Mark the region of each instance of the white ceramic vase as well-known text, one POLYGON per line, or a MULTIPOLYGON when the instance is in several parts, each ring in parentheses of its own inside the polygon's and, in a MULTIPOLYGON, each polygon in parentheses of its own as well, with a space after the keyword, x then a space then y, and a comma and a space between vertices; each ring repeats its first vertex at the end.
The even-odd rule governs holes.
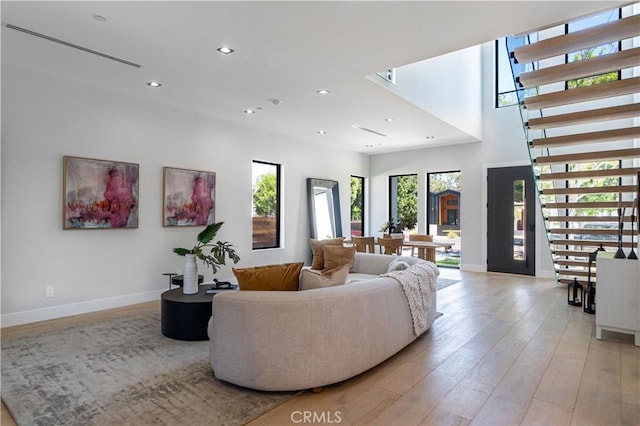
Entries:
POLYGON ((195 255, 189 254, 185 254, 185 263, 183 271, 183 294, 194 294, 198 293, 198 275, 197 268, 196 259, 195 255))

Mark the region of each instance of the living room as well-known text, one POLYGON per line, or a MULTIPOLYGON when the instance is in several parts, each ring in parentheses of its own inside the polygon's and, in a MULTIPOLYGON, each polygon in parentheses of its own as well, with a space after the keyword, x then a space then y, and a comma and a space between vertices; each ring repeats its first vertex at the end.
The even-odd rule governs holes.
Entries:
MULTIPOLYGON (((371 102, 388 104, 388 113, 371 119, 356 111, 345 120, 354 145, 315 132, 331 125, 322 119, 323 103, 336 102, 356 106, 340 92, 346 89, 335 64, 324 72, 312 73, 320 64, 308 53, 296 69, 312 76, 296 100, 280 95, 287 82, 268 78, 258 66, 266 50, 277 50, 270 44, 243 47, 257 57, 246 64, 250 78, 236 81, 225 73, 229 86, 245 85, 252 88, 224 107, 224 116, 206 113, 208 101, 215 103, 215 95, 188 100, 181 97, 178 84, 197 87, 199 80, 178 83, 176 75, 161 74, 163 62, 180 63, 188 58, 167 56, 146 48, 146 42, 154 37, 155 25, 184 31, 196 23, 157 20, 146 29, 136 25, 148 18, 142 15, 127 23, 127 4, 83 3, 58 10, 54 1, 44 13, 35 12, 41 3, 2 2, 2 19, 6 22, 83 45, 83 32, 100 34, 110 24, 133 49, 121 55, 146 64, 134 74, 123 65, 13 31, 3 26, 2 79, 2 326, 7 327, 155 301, 168 285, 162 273, 181 270, 183 262, 171 249, 193 243, 194 229, 162 227, 163 166, 216 172, 215 220, 226 222, 218 237, 236 245, 244 266, 310 261, 308 216, 306 210, 306 178, 313 177, 339 181, 342 206, 348 206, 350 175, 365 176, 367 190, 366 219, 368 233, 375 236, 381 223, 388 219, 388 176, 401 174, 461 170, 465 208, 460 219, 463 238, 461 272, 473 274, 486 272, 486 169, 491 167, 529 164, 518 108, 494 108, 494 39, 624 3, 620 2, 554 2, 553 7, 537 2, 520 2, 439 4, 433 15, 475 26, 466 35, 448 37, 430 50, 422 45, 442 37, 421 29, 419 38, 405 46, 410 31, 420 28, 409 5, 380 11, 370 4, 335 5, 346 22, 322 30, 321 36, 346 27, 364 16, 376 19, 379 26, 385 23, 384 14, 398 13, 396 20, 408 19, 407 30, 394 21, 392 38, 401 51, 385 58, 386 45, 377 48, 380 57, 373 57, 372 41, 362 54, 362 84, 372 91, 371 102), (427 113, 365 79, 378 71, 464 49, 473 47, 474 71, 481 88, 477 106, 482 122, 481 134, 450 143, 436 140, 431 147, 423 132, 420 144, 398 148, 364 147, 372 141, 350 126, 356 123, 371 128, 401 126, 403 117, 418 117, 427 113), (139 226, 135 229, 66 231, 61 227, 63 159, 65 155, 137 163, 140 168, 139 226), (256 159, 282 165, 281 248, 265 250, 251 250, 251 166, 256 159), (69 33, 57 34, 53 28, 33 28, 33 24, 48 21, 51 26, 67 27, 69 33), (298 122, 297 109, 316 116, 315 122, 298 122), (54 297, 45 297, 45 287, 54 286, 54 297), (154 89, 146 85, 153 79, 164 84, 154 89), (315 92, 323 87, 331 91, 325 98, 315 92), (76 19, 77 28, 64 25, 67 19, 76 19), (260 107, 251 117, 244 110, 260 107), (66 18, 49 19, 57 11, 66 18), (495 14, 504 28, 488 17, 495 14), (278 106, 269 100, 274 97, 282 101, 278 106), (394 116, 395 107, 405 115, 394 116), (101 23, 93 15, 108 19, 101 23), (393 116, 393 124, 383 120, 393 116)), ((289 10, 286 4, 261 5, 260 13, 250 9, 259 5, 240 2, 229 9, 230 16, 246 16, 246 21, 234 23, 241 29, 253 28, 256 41, 298 16, 297 31, 311 24, 318 9, 330 17, 336 11, 316 3, 289 10), (257 17, 268 16, 273 22, 263 22, 257 17)), ((554 273, 547 247, 540 243, 536 248, 536 277, 549 279, 554 273)), ((216 59, 217 68, 243 51, 242 47, 220 35, 216 41, 228 43, 237 50, 230 56, 216 59)), ((179 4, 165 3, 161 17, 179 16, 179 4)), ((288 53, 275 52, 280 68, 287 70, 288 53)), ((296 38, 292 27, 284 26, 278 39, 296 38)), ((216 275, 222 279, 234 278, 229 266, 216 275)), ((357 46, 347 45, 342 55, 358 55, 357 46)), ((442 70, 443 85, 458 93, 454 81, 447 81, 442 70)), ((418 12, 428 15, 427 2, 418 2, 418 12)), ((537 226, 537 240, 545 241, 544 226, 537 226)), ((374 37, 371 23, 363 31, 363 38, 374 37)), ((214 44, 200 55, 219 55, 214 44)), ((108 42, 104 46, 114 53, 124 51, 108 42)), ((340 43, 355 37, 350 33, 335 39, 340 43)), ((425 194, 426 179, 420 179, 419 194, 425 194)), ((418 219, 424 228, 426 213, 420 209, 418 219)), ((217 78, 215 69, 201 73, 217 78)), ((349 229, 345 210, 343 229, 349 229)))

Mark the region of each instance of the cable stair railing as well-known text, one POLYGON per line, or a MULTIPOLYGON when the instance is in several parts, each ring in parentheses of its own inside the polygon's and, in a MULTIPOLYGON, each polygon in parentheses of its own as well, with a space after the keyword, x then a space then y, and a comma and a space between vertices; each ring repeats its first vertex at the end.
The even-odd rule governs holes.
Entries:
POLYGON ((640 15, 636 14, 603 24, 564 34, 545 38, 536 32, 518 37, 507 37, 506 44, 516 85, 523 126, 543 216, 557 284, 596 284, 597 272, 593 266, 594 250, 616 251, 620 244, 627 254, 632 247, 637 247, 638 229, 631 226, 632 218, 639 213, 633 209, 637 202, 640 173, 640 145, 636 142, 640 137, 640 76, 640 48, 637 41, 640 34, 640 15), (571 62, 566 59, 573 53, 611 43, 617 43, 617 51, 571 62), (567 82, 590 78, 607 73, 617 73, 619 78, 611 81, 571 88, 567 82), (618 241, 619 221, 623 222, 622 243, 618 241))

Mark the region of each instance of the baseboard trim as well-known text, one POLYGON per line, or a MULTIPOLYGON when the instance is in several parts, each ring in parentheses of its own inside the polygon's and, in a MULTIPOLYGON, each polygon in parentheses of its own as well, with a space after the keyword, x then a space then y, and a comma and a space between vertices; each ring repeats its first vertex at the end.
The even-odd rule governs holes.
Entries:
POLYGON ((136 304, 159 300, 161 294, 165 289, 146 292, 94 300, 83 302, 54 306, 38 309, 7 314, 3 314, 0 318, 0 327, 7 327, 26 324, 92 312, 136 304))
POLYGON ((477 272, 487 272, 486 267, 486 265, 482 265, 464 264, 460 264, 460 270, 462 271, 477 272))

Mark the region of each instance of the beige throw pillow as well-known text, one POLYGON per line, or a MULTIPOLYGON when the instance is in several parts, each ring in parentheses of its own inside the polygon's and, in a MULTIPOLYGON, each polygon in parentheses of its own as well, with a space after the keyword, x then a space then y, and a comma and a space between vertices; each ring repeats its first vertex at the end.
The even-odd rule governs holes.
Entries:
POLYGON ((328 271, 319 272, 307 269, 301 270, 299 290, 307 290, 341 285, 345 284, 349 270, 349 265, 345 265, 338 268, 328 271))
POLYGON ((331 245, 327 246, 324 246, 323 250, 324 256, 324 270, 332 270, 345 265, 349 265, 350 270, 352 268, 356 251, 356 247, 354 246, 349 247, 331 245))
POLYGON ((344 237, 338 237, 340 238, 322 240, 310 239, 310 244, 313 256, 311 268, 314 269, 321 270, 325 269, 324 260, 323 247, 330 245, 338 246, 342 247, 343 245, 344 237))

